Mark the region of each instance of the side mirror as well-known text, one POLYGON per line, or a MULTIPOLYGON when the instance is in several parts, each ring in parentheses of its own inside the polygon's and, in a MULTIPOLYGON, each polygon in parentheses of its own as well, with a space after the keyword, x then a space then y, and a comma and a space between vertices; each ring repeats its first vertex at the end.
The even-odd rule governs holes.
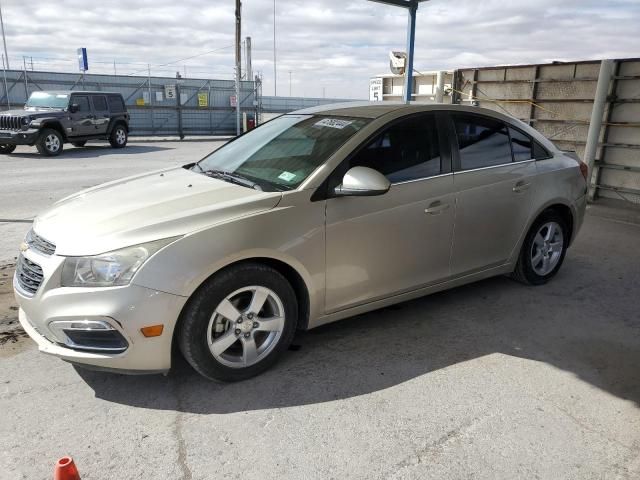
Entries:
POLYGON ((79 111, 79 105, 75 103, 69 106, 69 112, 71 113, 75 113, 79 111))
POLYGON ((335 188, 335 196, 372 196, 381 195, 387 192, 390 188, 391 184, 387 178, 379 172, 371 168, 359 166, 349 169, 345 175, 342 184, 335 188))

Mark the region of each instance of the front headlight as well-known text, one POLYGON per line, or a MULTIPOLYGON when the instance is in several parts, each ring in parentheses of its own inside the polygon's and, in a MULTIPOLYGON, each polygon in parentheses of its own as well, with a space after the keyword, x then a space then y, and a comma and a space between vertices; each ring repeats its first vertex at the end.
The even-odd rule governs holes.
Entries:
POLYGON ((105 287, 127 285, 138 270, 151 256, 165 246, 177 239, 177 237, 165 239, 134 246, 95 256, 85 257, 66 257, 64 264, 61 279, 61 285, 65 287, 105 287))

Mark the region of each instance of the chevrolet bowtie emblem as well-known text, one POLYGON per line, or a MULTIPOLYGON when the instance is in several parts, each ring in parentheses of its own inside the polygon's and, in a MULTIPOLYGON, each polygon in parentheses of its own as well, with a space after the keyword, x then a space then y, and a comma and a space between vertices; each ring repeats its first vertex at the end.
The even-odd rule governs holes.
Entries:
POLYGON ((22 242, 19 248, 21 252, 24 252, 29 249, 29 244, 25 242, 22 242))

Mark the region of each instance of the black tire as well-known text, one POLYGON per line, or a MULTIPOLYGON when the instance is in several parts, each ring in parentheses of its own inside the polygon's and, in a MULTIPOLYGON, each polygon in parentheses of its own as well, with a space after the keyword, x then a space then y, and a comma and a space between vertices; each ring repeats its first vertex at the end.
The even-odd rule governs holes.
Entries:
POLYGON ((563 263, 566 253, 570 237, 570 233, 564 218, 553 210, 549 210, 542 213, 536 220, 531 227, 523 243, 516 267, 511 277, 522 283, 530 285, 541 285, 545 284, 556 275, 563 263), (535 268, 533 264, 535 254, 538 248, 534 243, 537 235, 542 227, 551 222, 558 225, 562 234, 562 244, 561 251, 556 264, 548 273, 542 273, 535 268))
POLYGON ((109 138, 110 145, 114 148, 123 148, 126 146, 128 139, 128 133, 126 127, 122 124, 118 124, 113 128, 109 138))
MULTIPOLYGON (((238 381, 252 377, 270 368, 288 348, 296 332, 298 306, 294 291, 290 284, 279 272, 268 266, 257 263, 242 263, 228 268, 215 275, 202 285, 190 299, 181 316, 177 332, 178 345, 184 357, 195 370, 206 378, 217 381, 238 381), (222 301, 234 292, 250 286, 262 287, 270 290, 278 296, 284 311, 284 323, 279 338, 275 339, 270 351, 265 351, 263 358, 249 366, 228 366, 222 363, 211 353, 208 342, 209 324, 212 316, 222 301)), ((238 334, 240 325, 231 323, 220 335, 235 334, 238 340, 227 349, 244 351, 244 341, 240 337, 248 334, 238 334)), ((256 330, 250 334, 258 344, 258 334, 267 335, 256 330)), ((261 320, 257 315, 254 319, 261 320)))
POLYGON ((16 145, 14 144, 0 144, 0 154, 9 154, 13 152, 16 149, 16 145))
POLYGON ((63 150, 63 137, 59 132, 53 129, 44 129, 41 133, 36 143, 36 147, 39 153, 46 156, 58 156, 63 150), (57 140, 57 145, 54 141, 54 136, 57 140))
POLYGON ((72 142, 72 145, 75 147, 84 147, 86 145, 86 141, 79 141, 77 142, 72 142))

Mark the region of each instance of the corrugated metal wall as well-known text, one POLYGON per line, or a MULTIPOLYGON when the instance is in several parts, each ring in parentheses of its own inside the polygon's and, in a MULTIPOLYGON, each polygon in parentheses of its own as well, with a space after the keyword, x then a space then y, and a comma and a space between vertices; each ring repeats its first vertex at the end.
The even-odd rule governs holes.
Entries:
MULTIPOLYGON (((474 103, 483 107, 506 112, 530 124, 557 144, 560 149, 574 150, 583 158, 600 66, 600 60, 579 62, 463 69, 457 71, 454 83, 454 100, 458 103, 474 103)), ((592 181, 595 196, 610 197, 640 203, 640 59, 616 59, 616 73, 611 80, 609 94, 592 181)))
MULTIPOLYGON (((131 135, 220 135, 235 134, 236 128, 235 108, 231 107, 230 97, 235 95, 235 83, 230 80, 180 79, 169 77, 153 77, 73 74, 49 72, 27 71, 25 80, 25 71, 6 70, 6 85, 4 76, 0 79, 1 85, 0 109, 6 110, 9 104, 14 108, 23 106, 31 92, 42 90, 95 90, 122 93, 131 116, 131 135), (177 85, 183 101, 177 99, 166 99, 165 92, 165 85, 177 85), (207 94, 207 106, 199 106, 198 94, 207 94), (157 91, 162 93, 162 98, 156 96, 157 91), (146 100, 144 105, 137 104, 142 100, 146 100)), ((241 110, 253 119, 257 108, 253 103, 256 98, 254 82, 243 82, 241 84, 241 110)))

